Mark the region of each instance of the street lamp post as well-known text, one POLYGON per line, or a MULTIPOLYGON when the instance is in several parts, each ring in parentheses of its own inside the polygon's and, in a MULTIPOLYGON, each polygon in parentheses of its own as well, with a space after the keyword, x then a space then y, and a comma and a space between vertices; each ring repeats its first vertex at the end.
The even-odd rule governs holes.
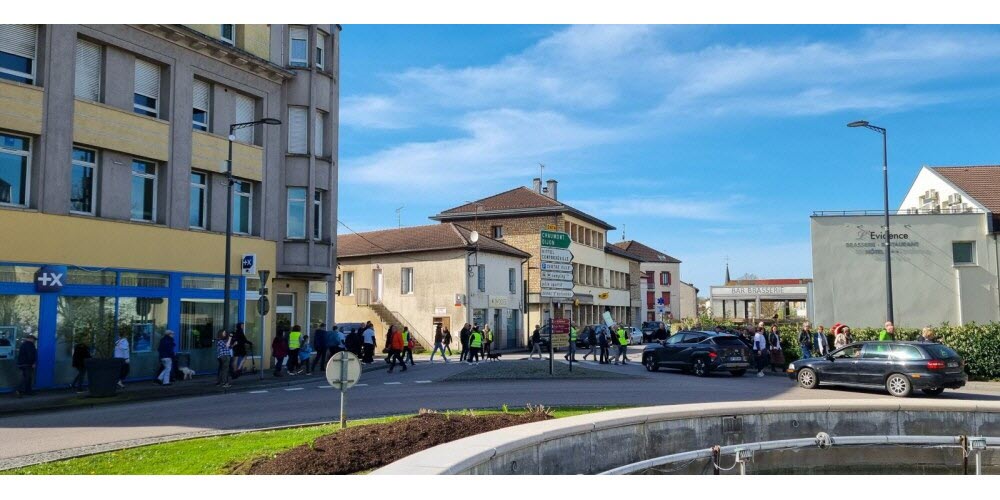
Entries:
POLYGON ((233 143, 236 138, 234 134, 236 130, 261 125, 280 125, 282 121, 272 118, 265 118, 251 122, 230 124, 228 139, 228 152, 226 166, 227 199, 225 249, 224 296, 224 323, 223 327, 226 332, 230 332, 230 296, 231 288, 230 284, 231 276, 230 268, 231 264, 232 213, 233 189, 234 181, 232 163, 233 143))
POLYGON ((887 132, 885 128, 872 125, 867 121, 862 120, 849 123, 847 126, 854 128, 863 127, 877 132, 881 134, 883 141, 883 177, 884 199, 885 235, 886 275, 887 304, 886 320, 894 323, 893 308, 892 277, 891 262, 891 240, 889 210, 887 162, 887 132))

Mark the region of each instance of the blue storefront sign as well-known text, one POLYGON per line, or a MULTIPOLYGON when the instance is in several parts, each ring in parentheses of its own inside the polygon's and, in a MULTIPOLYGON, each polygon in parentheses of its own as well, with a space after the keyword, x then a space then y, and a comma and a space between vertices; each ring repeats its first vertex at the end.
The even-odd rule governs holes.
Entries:
POLYGON ((61 291, 66 282, 67 272, 67 266, 45 265, 40 268, 34 275, 35 291, 39 293, 57 293, 61 291))

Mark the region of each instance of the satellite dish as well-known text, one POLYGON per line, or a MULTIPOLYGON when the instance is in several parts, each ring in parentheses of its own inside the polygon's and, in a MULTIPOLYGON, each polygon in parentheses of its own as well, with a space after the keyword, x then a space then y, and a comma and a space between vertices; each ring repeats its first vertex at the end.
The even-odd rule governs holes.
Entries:
POLYGON ((470 241, 473 243, 477 243, 479 239, 479 235, 478 231, 472 231, 470 235, 470 241))

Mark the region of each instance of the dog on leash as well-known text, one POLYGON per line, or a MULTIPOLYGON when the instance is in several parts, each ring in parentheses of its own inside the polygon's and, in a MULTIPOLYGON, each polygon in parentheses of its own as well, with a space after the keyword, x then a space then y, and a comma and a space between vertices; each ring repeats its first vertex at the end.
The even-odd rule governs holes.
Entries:
POLYGON ((195 375, 195 371, 192 369, 188 367, 181 367, 177 369, 182 373, 183 380, 190 380, 195 375))
POLYGON ((490 353, 487 355, 487 359, 491 361, 499 361, 499 358, 503 355, 500 353, 490 353))

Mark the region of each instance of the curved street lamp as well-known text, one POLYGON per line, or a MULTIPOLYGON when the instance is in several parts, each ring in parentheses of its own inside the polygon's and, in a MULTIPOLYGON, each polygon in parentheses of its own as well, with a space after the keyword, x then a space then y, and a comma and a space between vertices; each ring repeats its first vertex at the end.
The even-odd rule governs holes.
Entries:
POLYGON ((887 308, 886 317, 887 321, 894 322, 893 309, 892 279, 891 272, 891 238, 889 212, 888 189, 887 160, 887 132, 885 128, 872 125, 867 121, 859 120, 847 124, 848 127, 855 128, 866 128, 877 132, 882 135, 883 143, 883 176, 885 231, 886 271, 887 308))

